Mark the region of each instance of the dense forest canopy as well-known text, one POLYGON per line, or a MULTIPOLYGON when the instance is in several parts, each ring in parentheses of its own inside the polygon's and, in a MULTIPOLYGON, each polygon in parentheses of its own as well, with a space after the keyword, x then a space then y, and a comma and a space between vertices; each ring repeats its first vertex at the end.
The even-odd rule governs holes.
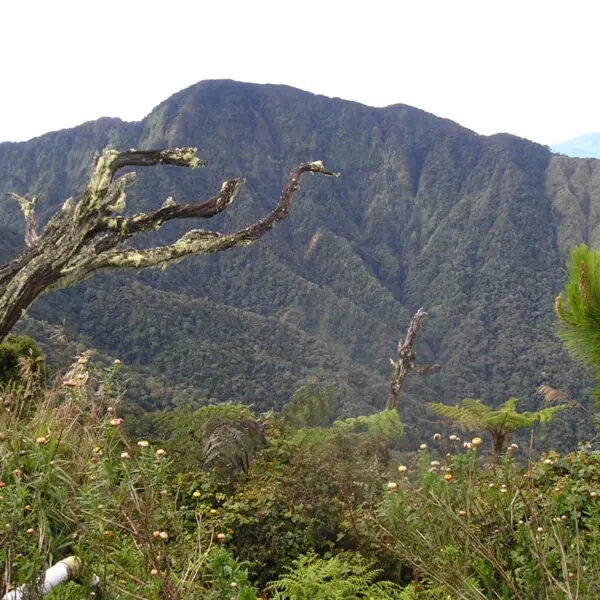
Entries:
MULTIPOLYGON (((571 245, 585 241, 594 246, 598 240, 598 162, 554 156, 544 147, 509 135, 479 136, 451 122, 401 104, 379 109, 281 87, 208 80, 172 96, 138 124, 104 119, 21 143, 0 144, 0 191, 42 196, 37 208, 43 224, 69 196, 76 196, 87 182, 94 153, 110 144, 119 148, 197 146, 210 168, 183 174, 172 168, 142 172, 127 201, 132 212, 152 209, 156 197, 208 198, 224 179, 246 176, 246 194, 236 211, 219 216, 215 227, 233 231, 269 211, 284 179, 298 161, 324 157, 344 173, 335 186, 316 180, 300 214, 254 248, 237 250, 212 258, 185 261, 166 271, 146 271, 135 277, 100 274, 82 285, 45 296, 30 312, 22 330, 29 333, 59 327, 69 340, 123 360, 139 383, 131 398, 147 407, 180 404, 206 397, 243 400, 264 408, 284 405, 298 386, 313 376, 332 383, 339 389, 341 414, 350 415, 381 408, 397 341, 417 307, 426 306, 430 316, 418 344, 422 362, 442 364, 440 373, 409 381, 404 421, 416 423, 423 415, 418 407, 428 401, 456 402, 470 396, 494 404, 514 396, 522 398, 525 409, 536 409, 535 391, 541 383, 567 389, 575 398, 584 399, 592 384, 566 355, 555 333, 551 306, 562 284, 564 259, 571 245)), ((16 202, 0 203, 0 256, 6 259, 18 254, 22 221, 16 202)), ((586 430, 584 413, 560 419, 553 439, 571 445, 586 430)), ((148 237, 148 244, 173 242, 183 231, 175 225, 148 237)))

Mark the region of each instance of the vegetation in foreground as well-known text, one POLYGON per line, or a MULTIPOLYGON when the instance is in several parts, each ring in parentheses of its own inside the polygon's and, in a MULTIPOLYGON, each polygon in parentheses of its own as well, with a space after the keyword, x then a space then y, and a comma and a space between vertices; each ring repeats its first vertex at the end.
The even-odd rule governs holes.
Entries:
POLYGON ((19 383, 4 386, 0 408, 0 561, 4 592, 22 585, 34 586, 39 575, 57 561, 73 554, 83 562, 79 579, 55 589, 49 597, 64 600, 102 593, 107 597, 161 599, 310 599, 597 598, 600 592, 600 455, 585 445, 564 457, 553 452, 532 461, 529 450, 510 442, 494 460, 490 434, 462 439, 460 432, 433 435, 416 454, 400 452, 403 430, 395 410, 338 422, 332 419, 335 393, 313 385, 300 390, 284 411, 258 415, 248 407, 230 403, 157 415, 151 433, 141 440, 134 424, 120 416, 119 365, 97 371, 86 353, 48 390, 41 383, 40 371, 30 368, 34 358, 22 358, 19 383))

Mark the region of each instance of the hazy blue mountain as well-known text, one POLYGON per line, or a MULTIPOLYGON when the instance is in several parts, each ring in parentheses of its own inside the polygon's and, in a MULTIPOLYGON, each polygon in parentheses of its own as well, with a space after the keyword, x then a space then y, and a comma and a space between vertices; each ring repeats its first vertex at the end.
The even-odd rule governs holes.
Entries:
POLYGON ((600 158, 600 133, 588 133, 567 141, 551 146, 552 151, 557 153, 566 155, 571 157, 590 158, 600 158))

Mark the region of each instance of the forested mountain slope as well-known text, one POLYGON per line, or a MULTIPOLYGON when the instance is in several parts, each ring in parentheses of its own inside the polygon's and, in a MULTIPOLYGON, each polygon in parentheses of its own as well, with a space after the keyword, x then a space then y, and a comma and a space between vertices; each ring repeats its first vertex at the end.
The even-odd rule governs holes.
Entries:
MULTIPOLYGON (((440 374, 411 380, 406 420, 425 417, 417 405, 428 400, 456 401, 469 395, 496 403, 514 395, 534 401, 535 388, 542 383, 568 388, 578 400, 585 398, 588 381, 567 357, 554 333, 553 299, 562 285, 565 258, 570 245, 583 241, 600 245, 600 171, 597 160, 553 156, 547 148, 510 135, 480 136, 454 123, 401 104, 381 109, 315 95, 282 86, 263 86, 225 81, 205 81, 174 95, 138 124, 105 119, 21 143, 0 144, 0 192, 43 193, 41 219, 48 218, 66 197, 78 193, 86 181, 94 153, 109 144, 122 148, 197 146, 210 165, 195 172, 166 168, 138 171, 139 180, 129 197, 128 212, 159 206, 168 195, 181 202, 211 196, 225 179, 244 175, 248 182, 227 213, 201 226, 229 231, 267 212, 276 202, 287 174, 300 161, 323 159, 328 168, 343 172, 337 181, 308 177, 287 221, 252 247, 209 257, 193 257, 163 272, 101 274, 72 289, 50 294, 37 303, 30 314, 54 323, 64 319, 68 331, 81 333, 98 348, 198 391, 199 395, 240 398, 265 407, 284 404, 292 390, 312 373, 342 386, 341 401, 345 413, 384 405, 389 361, 413 311, 423 304, 431 314, 418 340, 421 361, 442 363, 440 374)), ((14 230, 23 227, 15 202, 0 203, 0 225, 14 230)), ((557 434, 567 439, 583 418, 578 412, 561 420, 557 434)), ((151 237, 153 242, 170 240, 190 223, 178 223, 151 237)), ((0 255, 4 254, 19 238, 1 236, 0 255)))

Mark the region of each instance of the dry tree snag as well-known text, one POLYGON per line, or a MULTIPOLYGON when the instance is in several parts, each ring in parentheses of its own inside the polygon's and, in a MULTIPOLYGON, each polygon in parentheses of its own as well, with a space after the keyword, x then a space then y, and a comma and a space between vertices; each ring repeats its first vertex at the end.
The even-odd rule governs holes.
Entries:
POLYGON ((406 375, 412 372, 419 374, 421 373, 434 372, 440 370, 440 365, 436 364, 419 366, 421 365, 416 365, 416 352, 414 348, 416 337, 422 323, 427 316, 423 308, 419 308, 413 317, 409 326, 404 342, 399 341, 396 360, 390 359, 393 369, 386 409, 389 410, 397 409, 399 400, 406 375))
POLYGON ((226 209, 236 196, 244 180, 236 179, 225 181, 216 196, 202 202, 190 204, 177 204, 171 197, 156 211, 128 216, 119 216, 125 209, 125 189, 135 182, 135 173, 131 172, 115 177, 125 167, 165 165, 196 168, 207 164, 196 155, 196 148, 180 148, 173 150, 157 150, 120 152, 108 148, 97 160, 87 188, 78 203, 69 198, 38 235, 35 208, 36 200, 11 194, 19 203, 26 220, 25 249, 19 256, 0 269, 0 342, 10 332, 24 311, 44 292, 81 281, 95 270, 113 268, 142 268, 162 266, 192 254, 208 254, 253 243, 288 215, 293 194, 298 190, 303 173, 315 173, 332 176, 340 175, 325 170, 321 161, 302 163, 293 170, 274 210, 246 228, 228 234, 193 228, 172 244, 140 250, 120 247, 126 240, 140 233, 159 229, 167 220, 187 218, 210 218, 226 209))

